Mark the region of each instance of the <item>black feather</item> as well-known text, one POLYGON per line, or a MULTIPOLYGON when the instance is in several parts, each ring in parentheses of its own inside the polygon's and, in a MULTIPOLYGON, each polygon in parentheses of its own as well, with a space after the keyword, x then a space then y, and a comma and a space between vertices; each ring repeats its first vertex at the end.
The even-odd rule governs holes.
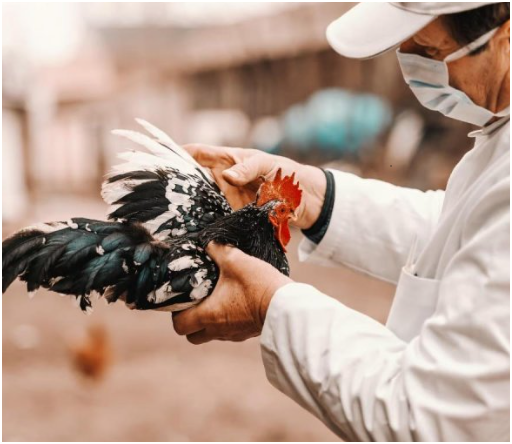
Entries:
POLYGON ((34 231, 22 232, 5 240, 2 244, 2 261, 3 267, 9 267, 14 262, 32 250, 45 242, 44 233, 38 230, 32 230, 34 231))

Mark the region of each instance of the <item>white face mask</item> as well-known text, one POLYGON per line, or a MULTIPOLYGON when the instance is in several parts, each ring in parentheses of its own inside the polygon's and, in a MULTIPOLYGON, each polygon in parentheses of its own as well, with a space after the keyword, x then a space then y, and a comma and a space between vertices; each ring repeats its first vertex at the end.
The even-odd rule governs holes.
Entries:
POLYGON ((492 112, 476 104, 463 92, 449 85, 449 73, 447 63, 462 58, 474 50, 479 48, 489 41, 498 29, 496 28, 483 35, 476 40, 454 52, 441 61, 431 59, 417 55, 403 53, 397 50, 397 56, 405 80, 421 104, 429 109, 441 112, 448 117, 463 121, 479 126, 484 126, 492 117, 510 115, 509 107, 497 113, 492 112))

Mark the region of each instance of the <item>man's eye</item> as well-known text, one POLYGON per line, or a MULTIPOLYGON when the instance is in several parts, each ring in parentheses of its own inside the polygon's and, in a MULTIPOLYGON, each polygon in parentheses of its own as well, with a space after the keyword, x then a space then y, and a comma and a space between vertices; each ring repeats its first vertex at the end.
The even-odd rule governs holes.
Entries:
POLYGON ((438 51, 438 49, 434 47, 426 47, 425 50, 425 52, 428 56, 433 57, 437 55, 438 51))

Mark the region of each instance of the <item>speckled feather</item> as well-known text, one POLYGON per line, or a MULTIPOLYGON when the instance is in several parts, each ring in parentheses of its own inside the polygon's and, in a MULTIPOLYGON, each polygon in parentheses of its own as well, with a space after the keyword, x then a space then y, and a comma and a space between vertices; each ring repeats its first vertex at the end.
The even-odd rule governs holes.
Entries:
POLYGON ((160 239, 168 237, 178 237, 190 232, 197 232, 221 216, 229 214, 233 211, 225 197, 215 182, 209 170, 201 166, 184 150, 172 141, 169 136, 143 120, 137 119, 155 138, 131 131, 117 130, 113 132, 130 140, 150 152, 134 151, 120 156, 128 161, 115 167, 102 187, 102 196, 107 203, 111 205, 109 219, 133 222, 142 222, 149 231, 160 239))

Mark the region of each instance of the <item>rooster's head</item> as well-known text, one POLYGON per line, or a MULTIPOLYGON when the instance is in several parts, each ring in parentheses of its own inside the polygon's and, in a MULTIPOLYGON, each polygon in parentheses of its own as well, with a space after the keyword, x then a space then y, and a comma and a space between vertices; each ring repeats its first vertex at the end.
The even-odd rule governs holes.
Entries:
POLYGON ((293 184, 295 173, 290 176, 281 177, 281 169, 279 169, 276 174, 273 180, 267 180, 259 188, 257 195, 256 205, 260 207, 270 202, 276 203, 270 207, 268 217, 275 230, 275 236, 283 249, 286 253, 286 247, 291 237, 288 222, 300 204, 301 200, 302 192, 299 187, 299 182, 293 184))

